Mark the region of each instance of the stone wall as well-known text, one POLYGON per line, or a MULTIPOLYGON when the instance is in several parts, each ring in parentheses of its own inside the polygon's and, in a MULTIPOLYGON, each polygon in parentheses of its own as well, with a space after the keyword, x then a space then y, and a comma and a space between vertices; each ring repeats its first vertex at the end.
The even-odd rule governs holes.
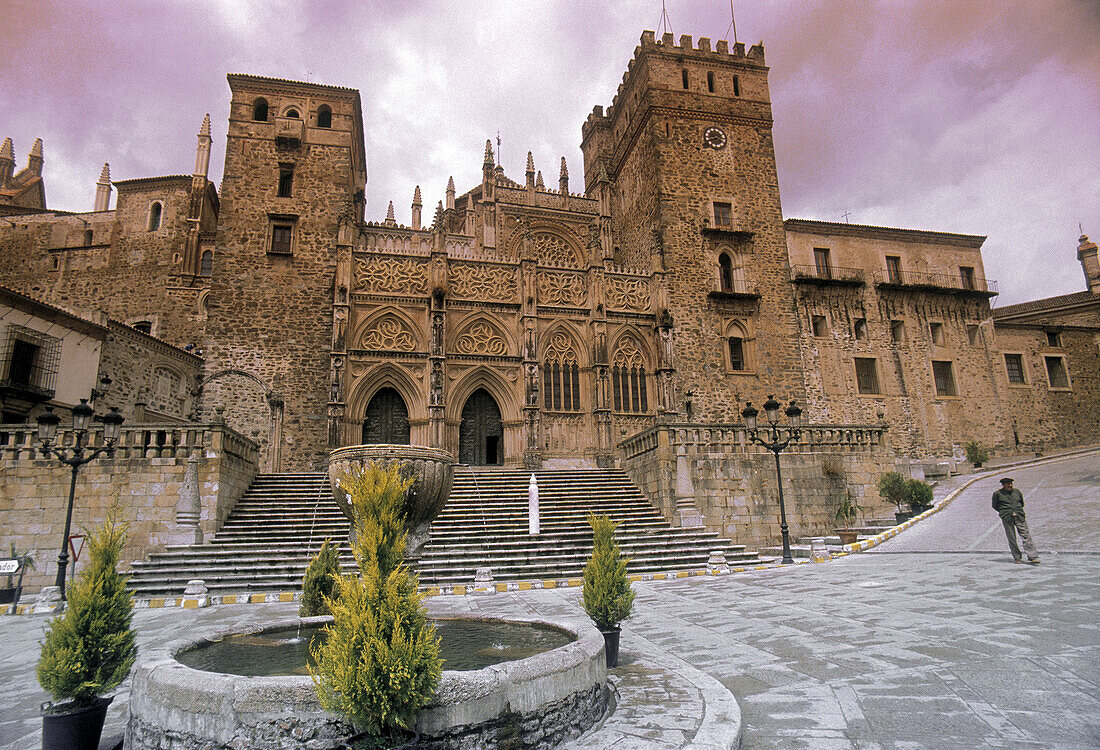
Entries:
MULTIPOLYGON (((76 534, 101 522, 117 494, 124 519, 130 524, 129 539, 122 556, 124 567, 172 544, 197 542, 216 531, 257 473, 255 444, 220 424, 149 424, 124 427, 113 456, 96 459, 79 469, 77 481, 71 533, 76 534)), ((43 585, 52 585, 57 572, 56 561, 64 525, 71 475, 69 468, 56 460, 39 457, 33 428, 4 426, 0 438, 7 449, 0 453, 0 547, 6 551, 13 542, 19 550, 32 552, 37 567, 24 578, 24 597, 34 593, 43 585)), ((70 559, 69 580, 86 565, 86 552, 76 564, 70 559)), ((70 445, 73 434, 59 430, 56 445, 70 445)), ((90 445, 101 445, 102 432, 90 432, 90 445)))
MULTIPOLYGON (((750 443, 743 425, 677 424, 652 428, 620 444, 622 468, 671 522, 678 522, 687 504, 702 514, 707 529, 750 548, 776 542, 781 534, 774 455, 750 443)), ((833 532, 836 507, 847 493, 863 508, 863 518, 892 514, 893 506, 879 498, 875 485, 881 473, 894 470, 893 457, 885 452, 883 427, 815 425, 804 430, 800 439, 780 455, 787 519, 792 539, 833 532)))

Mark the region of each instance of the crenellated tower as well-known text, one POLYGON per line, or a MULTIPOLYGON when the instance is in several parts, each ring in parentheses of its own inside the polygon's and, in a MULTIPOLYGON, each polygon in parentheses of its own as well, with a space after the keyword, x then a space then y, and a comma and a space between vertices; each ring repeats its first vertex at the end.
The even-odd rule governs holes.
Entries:
POLYGON ((659 40, 649 31, 644 33, 609 109, 595 108, 582 128, 586 194, 598 197, 603 179, 610 182, 603 190, 611 204, 615 262, 651 265, 664 287, 656 293, 666 300, 658 331, 662 343, 657 382, 664 419, 739 421, 739 401, 771 393, 801 400, 804 393, 772 135, 772 117, 763 47, 734 45, 682 36, 677 45, 670 33, 659 40))

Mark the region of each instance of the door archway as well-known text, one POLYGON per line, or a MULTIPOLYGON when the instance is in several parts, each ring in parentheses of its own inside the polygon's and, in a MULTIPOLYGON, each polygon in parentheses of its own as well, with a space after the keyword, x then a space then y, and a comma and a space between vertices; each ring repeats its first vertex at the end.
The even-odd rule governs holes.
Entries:
POLYGON ((503 427, 500 409, 495 399, 484 389, 478 389, 467 400, 462 411, 459 433, 459 462, 468 465, 503 465, 503 427))
POLYGON ((410 444, 410 426, 407 407, 399 393, 392 388, 387 387, 380 390, 373 396, 366 409, 362 430, 362 443, 367 444, 393 444, 406 445, 410 444))

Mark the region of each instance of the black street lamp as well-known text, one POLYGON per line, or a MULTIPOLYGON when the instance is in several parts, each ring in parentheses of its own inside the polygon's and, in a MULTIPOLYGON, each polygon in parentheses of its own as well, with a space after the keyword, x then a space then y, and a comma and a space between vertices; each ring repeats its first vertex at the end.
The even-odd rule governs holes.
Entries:
POLYGON ((62 447, 55 448, 50 445, 55 438, 60 419, 50 406, 37 417, 38 429, 37 437, 41 443, 41 451, 48 456, 52 455, 71 468, 71 480, 64 531, 58 562, 58 571, 55 585, 59 588, 61 599, 65 601, 65 583, 68 560, 68 545, 75 494, 77 475, 80 467, 103 454, 112 455, 124 420, 116 407, 112 407, 108 413, 102 416, 97 416, 84 398, 72 409, 74 438, 73 444, 66 452, 62 447), (85 440, 91 418, 103 422, 105 445, 86 452, 85 440))
POLYGON ((781 531, 783 546, 782 564, 790 564, 794 562, 791 554, 788 525, 786 518, 781 470, 779 454, 801 436, 801 420, 802 410, 792 402, 785 411, 789 424, 786 428, 781 428, 778 424, 780 405, 775 399, 773 395, 769 395, 768 399, 763 406, 769 426, 764 428, 766 440, 758 436, 757 417, 759 411, 746 401, 746 407, 742 413, 750 441, 762 446, 774 453, 776 469, 779 504, 781 516, 781 531))

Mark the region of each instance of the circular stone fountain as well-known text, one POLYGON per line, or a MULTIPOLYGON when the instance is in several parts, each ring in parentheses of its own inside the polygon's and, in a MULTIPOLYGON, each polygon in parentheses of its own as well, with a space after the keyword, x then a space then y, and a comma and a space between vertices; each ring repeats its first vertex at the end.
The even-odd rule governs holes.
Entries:
MULTIPOLYGON (((132 750, 170 747, 174 750, 234 750, 245 747, 257 750, 327 750, 354 732, 349 725, 320 708, 309 675, 250 677, 199 670, 183 665, 176 656, 242 633, 220 630, 146 650, 133 670, 126 746, 132 750)), ((587 621, 548 622, 530 619, 455 618, 472 622, 527 624, 558 629, 574 639, 562 646, 529 657, 468 671, 444 671, 436 696, 417 717, 418 747, 435 748, 461 746, 494 747, 506 738, 518 738, 524 747, 551 747, 590 728, 603 715, 607 701, 603 636, 587 621)), ((251 635, 325 623, 331 618, 297 618, 255 627, 251 635)))
POLYGON ((334 498, 346 517, 354 523, 353 510, 348 496, 340 487, 340 479, 350 471, 375 463, 387 467, 394 463, 400 463, 402 475, 406 478, 413 477, 414 481, 408 492, 405 507, 408 536, 406 555, 415 558, 427 540, 430 525, 443 507, 450 494, 453 478, 454 456, 444 450, 412 445, 366 444, 335 449, 330 453, 328 475, 334 498))

